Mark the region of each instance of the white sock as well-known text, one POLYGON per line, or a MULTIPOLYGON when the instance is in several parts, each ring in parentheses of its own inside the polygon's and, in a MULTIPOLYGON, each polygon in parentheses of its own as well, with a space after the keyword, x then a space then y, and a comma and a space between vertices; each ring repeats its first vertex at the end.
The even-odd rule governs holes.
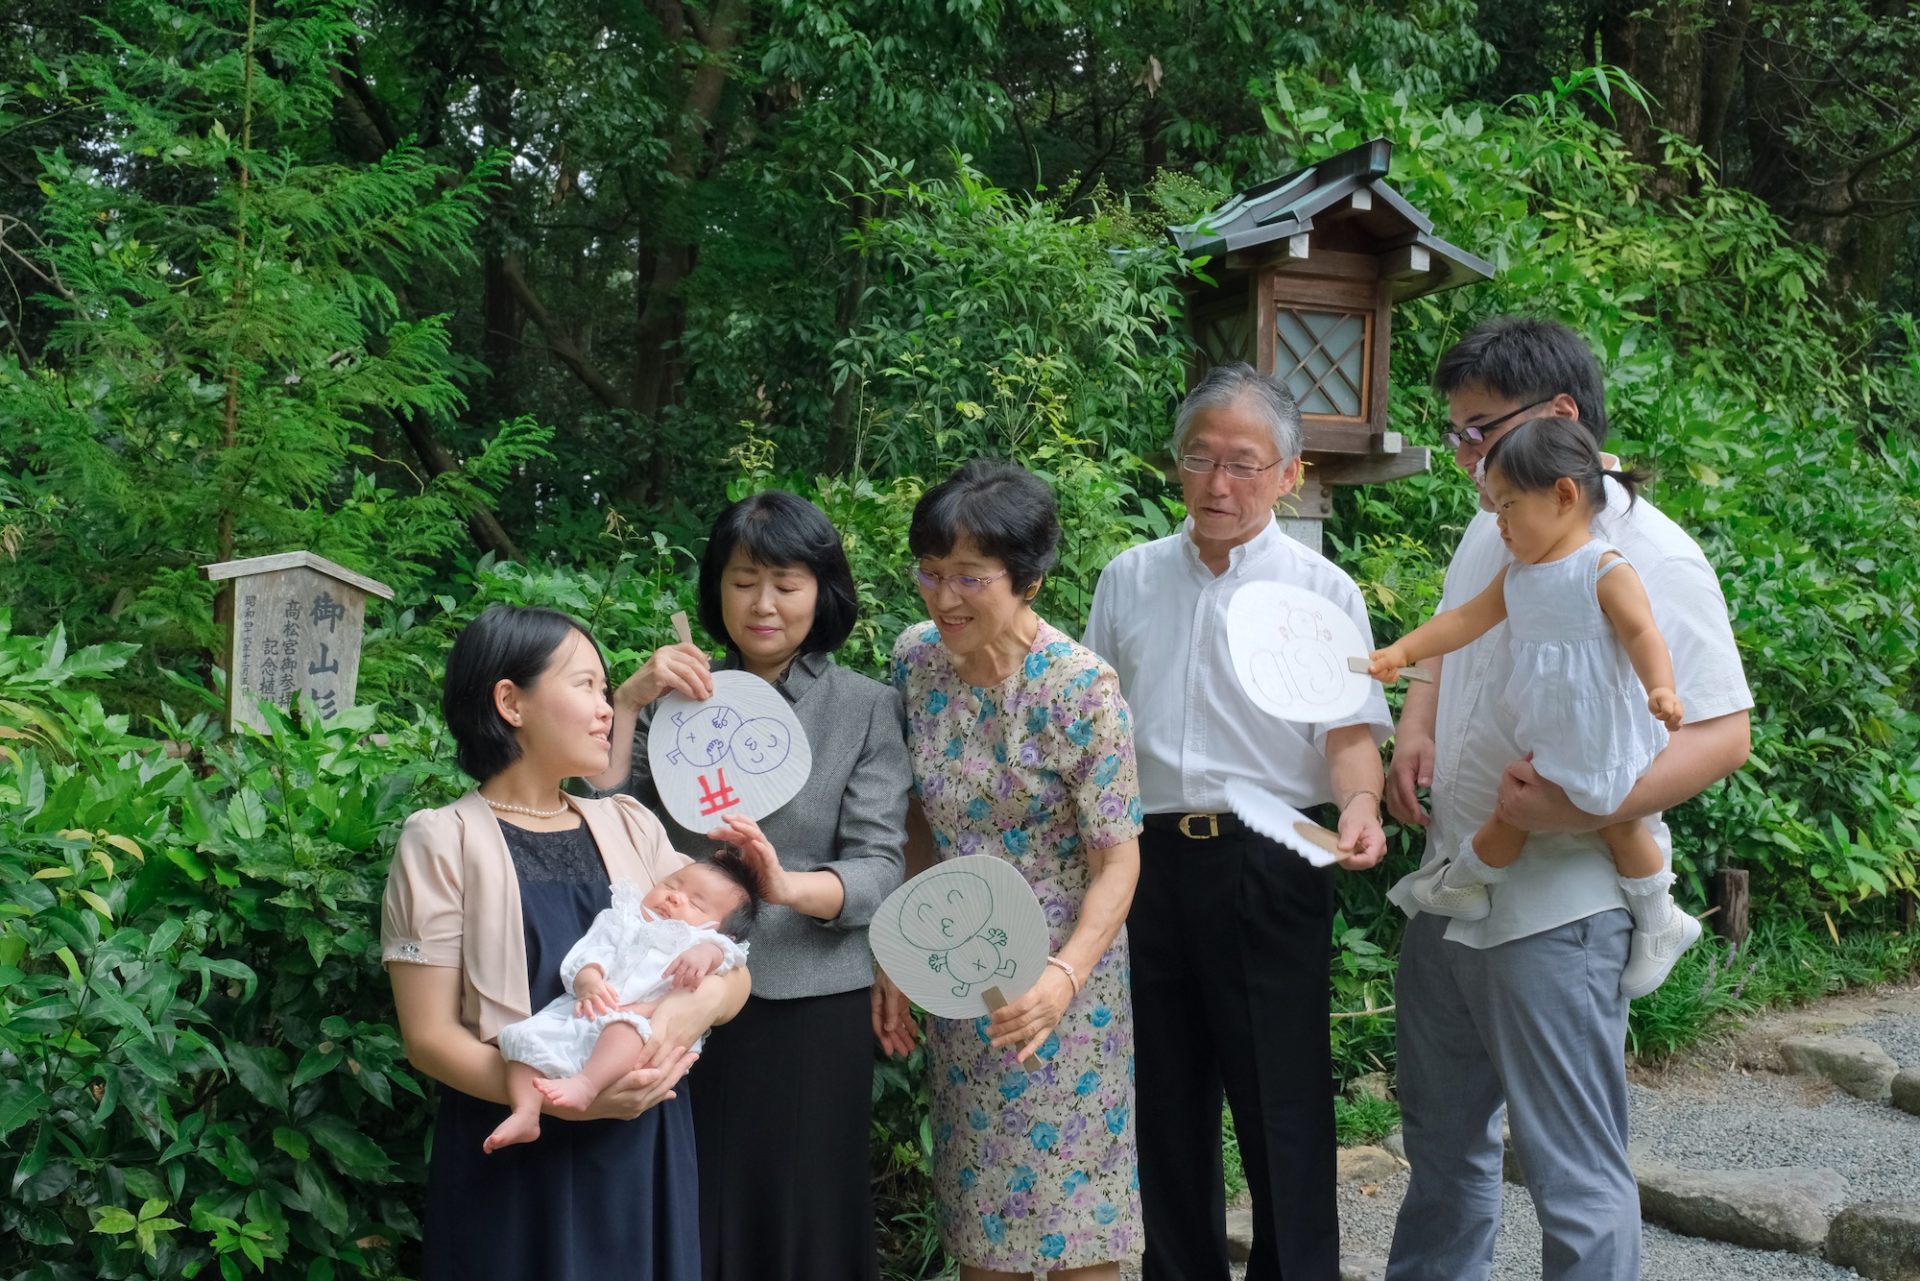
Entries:
POLYGON ((1627 896, 1629 910, 1638 929, 1656 932, 1666 927, 1677 909, 1668 891, 1676 879, 1672 871, 1664 869, 1647 876, 1635 878, 1617 876, 1618 884, 1627 896))
POLYGON ((1464 843, 1459 852, 1452 861, 1443 879, 1453 885, 1480 884, 1495 884, 1505 879, 1510 869, 1504 867, 1498 868, 1487 865, 1478 857, 1470 841, 1464 843))

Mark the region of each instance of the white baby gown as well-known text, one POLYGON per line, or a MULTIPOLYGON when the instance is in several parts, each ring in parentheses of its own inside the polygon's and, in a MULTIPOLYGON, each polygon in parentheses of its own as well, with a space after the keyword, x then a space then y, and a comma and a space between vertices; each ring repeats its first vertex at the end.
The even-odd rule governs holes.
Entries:
POLYGON ((601 912, 563 960, 561 974, 566 993, 529 1017, 503 1027, 497 1040, 501 1054, 509 1061, 525 1063, 548 1078, 564 1078, 581 1072, 603 1029, 617 1021, 632 1024, 644 1037, 651 1029, 647 1017, 621 1009, 589 1018, 575 1016, 574 980, 582 968, 598 963, 622 1004, 659 999, 669 990, 662 973, 670 962, 696 943, 713 942, 723 950, 723 960, 714 973, 724 974, 745 961, 748 948, 711 928, 669 918, 654 917, 642 907, 643 891, 631 881, 618 881, 611 886, 612 905, 601 912))
POLYGON ((1576 807, 1595 816, 1613 813, 1666 744, 1668 731, 1647 709, 1648 694, 1597 601, 1597 581, 1625 558, 1600 565, 1601 557, 1617 550, 1594 538, 1566 558, 1541 564, 1512 563, 1505 576, 1504 593, 1514 667, 1503 697, 1515 714, 1517 743, 1532 754, 1536 772, 1563 788, 1576 807))

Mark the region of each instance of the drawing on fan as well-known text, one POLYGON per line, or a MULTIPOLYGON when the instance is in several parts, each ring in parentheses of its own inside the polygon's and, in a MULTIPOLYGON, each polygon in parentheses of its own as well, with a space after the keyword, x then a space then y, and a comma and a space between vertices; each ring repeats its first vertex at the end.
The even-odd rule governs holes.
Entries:
POLYGON ((925 951, 928 968, 953 979, 952 996, 965 997, 974 987, 999 978, 1013 978, 1019 969, 1017 961, 1002 954, 1009 940, 1005 930, 989 926, 994 906, 992 891, 984 879, 970 872, 955 871, 938 874, 919 883, 900 905, 900 934, 910 944, 925 951))
POLYGON ((743 718, 731 706, 705 704, 673 714, 675 748, 667 757, 670 762, 704 768, 722 764, 730 757, 743 772, 761 775, 783 763, 791 750, 792 736, 780 722, 770 717, 743 718))
POLYGON ((1271 647, 1255 650, 1250 663, 1252 678, 1272 701, 1281 703, 1299 701, 1322 706, 1339 700, 1345 683, 1344 665, 1337 663, 1332 647, 1333 632, 1317 614, 1296 606, 1288 610, 1284 621, 1273 635, 1271 647))
POLYGON ((1269 582, 1252 582, 1238 589, 1228 604, 1227 638, 1235 672, 1252 701, 1266 712, 1286 720, 1307 723, 1331 722, 1353 715, 1371 693, 1368 679, 1348 671, 1346 657, 1369 650, 1352 618, 1333 601, 1305 589, 1269 582))
POLYGON ((713 672, 714 695, 700 702, 673 691, 662 697, 647 735, 647 757, 654 787, 674 820, 690 831, 706 832, 727 815, 738 813, 761 821, 791 799, 803 785, 812 767, 811 749, 794 708, 781 693, 757 677, 734 669, 713 672))

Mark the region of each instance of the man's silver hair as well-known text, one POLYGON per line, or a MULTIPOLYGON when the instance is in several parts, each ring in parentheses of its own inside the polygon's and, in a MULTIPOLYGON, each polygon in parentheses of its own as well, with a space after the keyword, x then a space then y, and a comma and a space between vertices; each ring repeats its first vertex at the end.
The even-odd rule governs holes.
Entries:
POLYGON ((1176 458, 1184 452, 1193 419, 1202 411, 1225 408, 1245 403, 1266 420, 1282 461, 1290 461, 1303 451, 1303 433, 1300 413, 1295 400, 1278 379, 1260 373, 1247 363, 1237 362, 1214 366, 1188 394, 1177 412, 1172 448, 1176 458))

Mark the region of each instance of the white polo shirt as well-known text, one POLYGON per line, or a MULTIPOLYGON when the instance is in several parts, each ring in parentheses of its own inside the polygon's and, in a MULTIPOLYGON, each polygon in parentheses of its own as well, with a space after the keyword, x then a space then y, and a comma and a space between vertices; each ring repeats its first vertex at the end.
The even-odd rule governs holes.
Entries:
MULTIPOLYGON (((1628 508, 1625 490, 1609 478, 1607 510, 1595 521, 1594 535, 1618 548, 1640 576, 1671 657, 1687 723, 1701 722, 1753 707, 1717 577, 1692 537, 1643 498, 1628 508)), ((1494 810, 1503 770, 1524 753, 1514 739, 1514 715, 1501 696, 1514 666, 1505 622, 1467 646, 1444 656, 1435 731, 1436 754, 1425 861, 1453 855, 1494 810)), ((1543 932, 1626 903, 1604 844, 1596 833, 1534 833, 1506 878, 1493 890, 1491 913, 1479 922, 1451 921, 1446 939, 1484 949, 1543 932)), ((1495 516, 1482 510, 1469 524, 1447 572, 1441 609, 1458 608, 1482 592, 1511 558, 1500 537, 1495 516)), ((1644 819, 1670 862, 1671 834, 1658 814, 1644 819)), ((1415 911, 1403 879, 1388 897, 1411 915, 1415 911)))
POLYGON ((1225 625, 1228 602, 1241 584, 1263 580, 1304 588, 1331 599, 1352 618, 1369 648, 1373 647, 1366 611, 1355 583, 1332 562, 1283 534, 1271 519, 1258 536, 1230 550, 1227 571, 1217 576, 1203 564, 1190 536, 1191 522, 1180 533, 1126 550, 1106 567, 1098 582, 1083 643, 1115 668, 1132 714, 1142 807, 1146 813, 1226 812, 1225 781, 1232 776, 1254 781, 1298 809, 1332 800, 1324 743, 1329 730, 1355 724, 1369 725, 1377 743, 1391 734, 1390 712, 1377 688, 1358 712, 1346 719, 1317 725, 1282 721, 1257 706, 1235 676, 1225 625))

